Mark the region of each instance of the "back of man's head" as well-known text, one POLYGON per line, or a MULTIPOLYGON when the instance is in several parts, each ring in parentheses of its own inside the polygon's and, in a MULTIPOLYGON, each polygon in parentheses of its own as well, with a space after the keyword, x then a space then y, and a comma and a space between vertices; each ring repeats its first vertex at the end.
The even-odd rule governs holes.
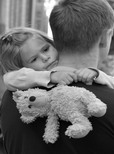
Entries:
POLYGON ((111 29, 114 24, 114 14, 113 10, 109 4, 106 0, 61 0, 53 9, 50 15, 50 23, 55 43, 55 45, 58 51, 61 51, 66 49, 89 50, 96 43, 103 32, 105 30, 111 29))

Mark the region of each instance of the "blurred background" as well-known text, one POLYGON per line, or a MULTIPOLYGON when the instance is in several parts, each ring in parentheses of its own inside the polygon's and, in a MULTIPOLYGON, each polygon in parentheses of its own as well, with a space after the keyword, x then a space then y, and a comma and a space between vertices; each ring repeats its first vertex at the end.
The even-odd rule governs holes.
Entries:
MULTIPOLYGON (((9 30, 10 28, 22 26, 31 27, 37 29, 38 29, 47 33, 49 37, 52 37, 52 35, 50 27, 48 21, 50 13, 53 7, 59 0, 0 0, 0 35, 1 35, 9 30)), ((101 70, 110 75, 114 76, 114 37, 113 37, 110 50, 109 55, 105 61, 104 61, 100 67, 101 70)), ((1 99, 4 92, 6 88, 5 87, 2 80, 2 78, 0 75, 0 105, 1 103, 1 99)), ((4 154, 3 150, 3 146, 1 128, 0 130, 0 154, 4 154)), ((111 6, 114 8, 114 0, 108 0, 111 6)))
POLYGON ((0 0, 0 34, 2 34, 4 32, 10 30, 8 29, 14 27, 23 26, 32 27, 43 31, 47 33, 49 32, 48 18, 51 10, 58 0, 0 0))

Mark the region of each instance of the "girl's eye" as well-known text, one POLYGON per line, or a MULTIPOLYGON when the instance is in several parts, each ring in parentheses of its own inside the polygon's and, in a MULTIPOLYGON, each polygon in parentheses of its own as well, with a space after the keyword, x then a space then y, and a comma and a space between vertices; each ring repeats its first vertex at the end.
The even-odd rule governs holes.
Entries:
POLYGON ((49 45, 47 46, 43 49, 43 52, 47 52, 48 51, 50 46, 49 45))
POLYGON ((31 63, 35 62, 37 59, 38 58, 35 58, 31 60, 31 63))

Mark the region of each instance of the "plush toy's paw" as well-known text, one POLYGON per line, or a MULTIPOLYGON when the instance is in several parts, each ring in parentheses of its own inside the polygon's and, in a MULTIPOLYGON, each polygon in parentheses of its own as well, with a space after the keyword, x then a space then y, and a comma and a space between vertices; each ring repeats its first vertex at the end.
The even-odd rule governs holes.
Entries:
POLYGON ((102 103, 104 102, 99 101, 92 104, 89 104, 88 107, 89 114, 95 116, 95 117, 99 117, 103 116, 106 112, 107 108, 106 104, 102 103))
POLYGON ((73 138, 80 138, 84 137, 92 130, 92 126, 91 125, 87 127, 86 127, 83 125, 78 124, 74 124, 74 125, 69 126, 66 131, 65 134, 66 135, 73 138))
POLYGON ((52 144, 56 142, 57 138, 56 136, 48 136, 48 137, 44 135, 43 137, 45 142, 48 143, 52 143, 52 144))
POLYGON ((49 131, 45 131, 44 135, 43 136, 44 141, 47 143, 53 143, 51 144, 55 143, 58 137, 58 131, 54 133, 53 134, 53 130, 52 127, 49 131))

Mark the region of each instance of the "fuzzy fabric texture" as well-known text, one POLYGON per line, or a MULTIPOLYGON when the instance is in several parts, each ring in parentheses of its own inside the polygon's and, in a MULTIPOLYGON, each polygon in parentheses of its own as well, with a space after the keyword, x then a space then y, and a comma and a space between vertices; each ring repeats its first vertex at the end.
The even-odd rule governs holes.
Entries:
POLYGON ((59 120, 69 121, 71 124, 67 129, 65 132, 65 136, 66 135, 73 138, 80 138, 85 136, 93 129, 91 123, 88 118, 91 116, 99 117, 103 116, 106 112, 107 107, 105 103, 104 103, 99 99, 91 92, 87 90, 84 88, 75 87, 71 87, 66 85, 62 85, 56 87, 49 91, 43 90, 38 88, 34 89, 29 89, 25 91, 17 90, 17 91, 13 93, 13 98, 21 115, 21 120, 26 123, 30 123, 34 121, 37 117, 47 117, 47 120, 44 134, 43 138, 46 143, 55 143, 59 135, 59 120))

